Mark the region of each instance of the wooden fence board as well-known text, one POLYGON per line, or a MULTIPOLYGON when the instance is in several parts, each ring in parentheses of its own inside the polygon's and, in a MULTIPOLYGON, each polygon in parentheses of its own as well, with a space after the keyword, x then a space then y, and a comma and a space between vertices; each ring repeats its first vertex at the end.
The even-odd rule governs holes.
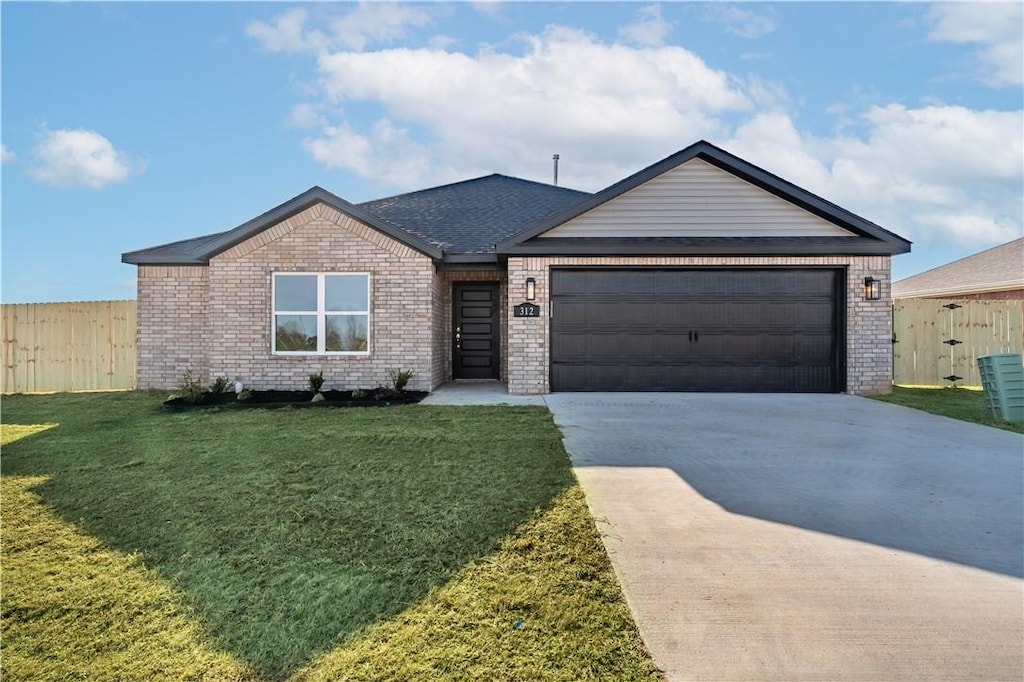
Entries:
POLYGON ((997 353, 1021 353, 1024 346, 1024 300, 909 299, 895 301, 893 308, 894 354, 894 383, 902 385, 941 386, 953 384, 944 377, 960 376, 957 385, 976 387, 982 386, 975 359, 980 356, 997 353), (951 340, 960 341, 953 345, 943 343, 951 340), (949 304, 956 304, 956 308, 945 308, 949 304))
POLYGON ((27 304, 3 304, 2 309, 3 362, 2 393, 133 389, 135 385, 136 359, 135 345, 136 327, 136 301, 89 301, 83 302, 27 304))

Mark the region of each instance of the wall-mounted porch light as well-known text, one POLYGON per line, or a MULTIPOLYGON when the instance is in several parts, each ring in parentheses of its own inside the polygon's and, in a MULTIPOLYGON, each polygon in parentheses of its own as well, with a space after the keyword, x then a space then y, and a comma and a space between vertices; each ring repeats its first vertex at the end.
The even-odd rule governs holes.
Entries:
POLYGON ((526 300, 531 301, 535 300, 536 296, 536 282, 534 278, 531 277, 526 279, 526 300))
POLYGON ((864 294, 865 300, 879 300, 881 297, 881 281, 869 276, 864 278, 864 294))

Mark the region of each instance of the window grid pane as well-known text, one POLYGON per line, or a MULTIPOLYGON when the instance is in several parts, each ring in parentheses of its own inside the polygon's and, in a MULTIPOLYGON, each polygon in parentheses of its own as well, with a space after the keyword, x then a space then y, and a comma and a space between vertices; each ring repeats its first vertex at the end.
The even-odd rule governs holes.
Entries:
POLYGON ((318 311, 317 297, 318 279, 316 275, 275 275, 275 311, 318 311))
POLYGON ((368 275, 325 275, 325 311, 333 311, 368 312, 368 275))
POLYGON ((368 315, 327 315, 326 320, 325 340, 327 352, 365 352, 368 348, 368 315))
POLYGON ((280 314, 275 316, 275 350, 287 352, 316 352, 318 347, 317 324, 317 315, 296 315, 280 314))

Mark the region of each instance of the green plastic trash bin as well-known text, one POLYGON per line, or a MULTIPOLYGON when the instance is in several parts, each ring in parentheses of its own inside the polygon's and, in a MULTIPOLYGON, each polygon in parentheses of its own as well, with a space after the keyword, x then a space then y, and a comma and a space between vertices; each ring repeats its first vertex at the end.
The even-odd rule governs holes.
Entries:
POLYGON ((1024 422, 1024 366, 1021 354, 1013 353, 983 355, 976 359, 982 382, 986 403, 995 418, 1010 422, 1024 422))

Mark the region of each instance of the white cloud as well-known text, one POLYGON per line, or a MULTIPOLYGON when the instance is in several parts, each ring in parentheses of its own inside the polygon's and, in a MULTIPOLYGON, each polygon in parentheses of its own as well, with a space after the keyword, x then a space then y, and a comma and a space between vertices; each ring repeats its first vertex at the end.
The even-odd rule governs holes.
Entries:
POLYGON ((35 164, 29 173, 37 180, 45 184, 60 186, 85 186, 99 189, 110 183, 119 182, 144 170, 144 164, 133 160, 123 152, 116 150, 109 140, 95 131, 77 129, 46 132, 35 149, 35 164))
POLYGON ((661 6, 657 4, 642 8, 637 12, 641 15, 636 21, 623 27, 619 31, 619 37, 626 42, 643 46, 659 46, 663 44, 665 38, 672 28, 671 24, 662 17, 661 6))
POLYGON ((352 12, 331 21, 332 32, 342 46, 361 51, 372 43, 391 43, 406 36, 409 28, 425 26, 430 23, 429 15, 417 7, 386 2, 360 2, 352 12))
POLYGON ((16 156, 14 153, 7 149, 4 145, 0 144, 0 163, 6 163, 15 160, 16 156))
POLYGON ((272 24, 259 21, 252 21, 246 26, 246 34, 257 40, 263 49, 270 52, 298 52, 322 49, 326 47, 328 41, 325 35, 319 31, 308 31, 305 27, 309 14, 305 9, 293 9, 285 12, 272 24))
POLYGON ((750 39, 760 38, 776 30, 778 26, 777 21, 772 17, 725 3, 708 3, 705 8, 703 20, 723 25, 727 33, 750 39))
POLYGON ((447 50, 457 44, 458 42, 455 38, 445 35, 434 35, 428 42, 428 47, 433 50, 447 50))
POLYGON ((873 221, 916 241, 948 241, 974 246, 998 243, 1020 236, 1022 208, 1020 189, 1024 179, 1021 159, 1024 155, 1024 116, 1023 112, 979 111, 953 106, 927 106, 916 110, 895 104, 872 108, 858 117, 867 130, 863 136, 838 135, 821 139, 797 130, 786 113, 757 115, 723 143, 739 155, 873 221))
POLYGON ((495 19, 501 16, 503 9, 503 3, 499 0, 470 0, 470 4, 476 11, 482 15, 495 19))
POLYGON ((308 102, 303 102, 293 106, 290 113, 289 122, 290 125, 297 128, 313 128, 327 124, 321 113, 322 105, 308 102))
MULTIPOLYGON (((428 49, 394 49, 369 53, 339 52, 319 56, 321 85, 332 103, 369 102, 382 104, 390 118, 431 140, 419 149, 421 162, 409 164, 404 147, 400 154, 381 147, 381 139, 373 144, 379 162, 364 169, 374 179, 408 188, 462 175, 467 164, 483 170, 534 175, 554 151, 562 154, 565 182, 596 189, 664 152, 666 139, 680 145, 720 130, 719 114, 749 109, 752 105, 725 73, 711 69, 696 55, 680 47, 637 48, 602 43, 586 32, 551 26, 541 36, 524 36, 525 51, 499 52, 490 48, 475 55, 428 49), (422 177, 398 174, 409 182, 396 183, 385 159, 401 160, 405 167, 423 169, 422 177)), ((320 142, 310 139, 306 147, 319 149, 322 161, 330 148, 338 151, 337 167, 356 168, 357 163, 332 144, 342 131, 368 140, 371 136, 339 125, 339 118, 320 142)))
POLYGON ((329 31, 325 32, 318 29, 308 28, 309 12, 303 9, 292 9, 283 13, 272 23, 253 21, 246 26, 246 33, 258 41, 263 49, 270 52, 314 52, 340 48, 360 51, 375 43, 387 44, 406 37, 410 28, 425 26, 431 22, 430 16, 419 7, 385 2, 360 2, 351 12, 329 20, 329 31))
POLYGON ((303 145, 315 161, 404 192, 495 172, 544 181, 550 179, 551 155, 559 152, 562 184, 580 189, 596 191, 695 141, 706 138, 764 168, 915 241, 946 240, 973 246, 988 245, 1020 235, 1024 115, 1019 111, 980 111, 936 101, 913 108, 898 104, 868 106, 880 96, 833 104, 829 110, 843 119, 835 131, 813 135, 794 124, 797 105, 781 85, 712 69, 697 55, 677 46, 640 46, 605 42, 581 30, 552 26, 538 34, 469 54, 442 47, 364 51, 349 49, 323 50, 317 59, 319 98, 307 95, 293 111, 293 122, 310 128, 303 145))
POLYGON ((1020 85, 1024 80, 1024 7, 1021 2, 951 2, 932 4, 928 17, 933 27, 928 37, 935 41, 980 45, 974 55, 979 65, 979 74, 983 82, 993 86, 1009 86, 1020 85))
POLYGON ((356 132, 347 123, 325 127, 320 137, 307 139, 302 143, 315 160, 321 162, 328 168, 341 168, 350 170, 364 177, 374 177, 393 185, 412 187, 417 186, 422 178, 432 171, 428 150, 409 139, 408 130, 395 126, 389 119, 378 119, 366 135, 356 132))

